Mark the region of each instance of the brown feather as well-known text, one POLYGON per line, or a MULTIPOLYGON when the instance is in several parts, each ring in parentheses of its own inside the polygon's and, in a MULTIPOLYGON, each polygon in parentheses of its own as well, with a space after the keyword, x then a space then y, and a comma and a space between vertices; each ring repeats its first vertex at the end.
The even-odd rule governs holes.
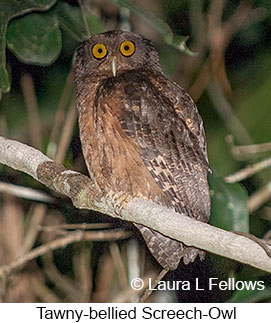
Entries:
MULTIPOLYGON (((140 36, 125 32, 112 32, 96 36, 82 44, 78 52, 76 67, 76 75, 80 134, 85 160, 91 177, 106 195, 112 198, 116 206, 123 206, 135 197, 148 199, 203 222, 207 222, 210 214, 210 198, 207 177, 209 169, 206 147, 206 143, 202 120, 198 113, 197 108, 188 94, 178 85, 168 80, 162 73, 154 48, 140 36), (95 63, 89 53, 92 42, 97 40, 106 44, 112 52, 103 62, 95 63), (124 39, 133 40, 138 51, 130 59, 124 59, 118 51, 118 44, 124 39), (119 69, 116 78, 110 75, 110 55, 117 57, 119 69), (91 70, 85 71, 81 65, 84 65, 91 70), (147 65, 143 57, 149 60, 147 65)), ((192 261, 199 255, 202 260, 204 252, 193 247, 189 247, 141 225, 136 225, 141 232, 152 254, 163 267, 174 270, 182 259, 186 264, 192 261)))

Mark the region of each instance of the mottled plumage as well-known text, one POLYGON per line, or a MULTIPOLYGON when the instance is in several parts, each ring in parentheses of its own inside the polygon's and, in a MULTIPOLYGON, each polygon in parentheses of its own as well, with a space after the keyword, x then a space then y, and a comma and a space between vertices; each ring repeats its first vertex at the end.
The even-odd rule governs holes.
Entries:
MULTIPOLYGON (((118 31, 113 31, 94 36, 83 43, 78 50, 76 61, 76 84, 78 103, 80 135, 85 159, 90 175, 106 196, 111 197, 117 207, 121 207, 135 197, 148 199, 203 222, 207 222, 210 214, 210 200, 207 176, 209 170, 205 137, 202 120, 198 113, 197 108, 188 94, 178 85, 165 77, 160 66, 157 52, 148 40, 133 33, 118 31)), ((194 261, 197 256, 204 257, 204 252, 193 247, 188 247, 155 231, 137 224, 152 254, 164 268, 175 270, 182 257, 185 264, 194 261)))

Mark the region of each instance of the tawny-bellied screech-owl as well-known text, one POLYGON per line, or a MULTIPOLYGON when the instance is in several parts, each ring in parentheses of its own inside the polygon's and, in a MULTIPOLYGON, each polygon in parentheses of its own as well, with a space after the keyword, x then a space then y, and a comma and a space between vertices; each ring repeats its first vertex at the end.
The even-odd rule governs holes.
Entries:
MULTIPOLYGON (((110 197, 119 208, 135 197, 147 199, 203 222, 207 222, 210 214, 210 197, 207 176, 209 170, 205 137, 202 120, 194 103, 186 91, 177 84, 167 79, 161 69, 157 52, 148 39, 133 33, 116 30, 97 35, 83 42, 78 49, 75 68, 75 74, 80 133, 84 157, 90 176, 106 196, 110 197)), ((204 257, 204 251, 185 245, 144 226, 136 224, 152 254, 163 267, 169 270, 176 269, 181 259, 186 264, 194 261, 197 256, 204 257)))

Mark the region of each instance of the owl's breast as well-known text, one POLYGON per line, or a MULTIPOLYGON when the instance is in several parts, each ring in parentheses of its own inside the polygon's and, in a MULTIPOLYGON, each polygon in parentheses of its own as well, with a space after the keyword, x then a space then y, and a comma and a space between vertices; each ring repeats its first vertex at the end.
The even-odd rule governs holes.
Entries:
MULTIPOLYGON (((136 142, 125 134, 122 124, 123 120, 127 120, 127 115, 131 109, 129 102, 133 101, 133 108, 139 112, 141 99, 133 90, 133 95, 128 91, 131 91, 127 83, 123 83, 121 78, 116 78, 107 80, 88 93, 88 97, 82 103, 86 107, 79 109, 79 126, 83 152, 89 173, 91 177, 105 194, 116 195, 126 195, 128 200, 137 197, 145 198, 164 205, 170 205, 168 199, 156 182, 144 163, 140 155, 136 142), (136 103, 138 100, 138 107, 136 103)), ((129 121, 131 127, 137 127, 136 117, 129 121)))

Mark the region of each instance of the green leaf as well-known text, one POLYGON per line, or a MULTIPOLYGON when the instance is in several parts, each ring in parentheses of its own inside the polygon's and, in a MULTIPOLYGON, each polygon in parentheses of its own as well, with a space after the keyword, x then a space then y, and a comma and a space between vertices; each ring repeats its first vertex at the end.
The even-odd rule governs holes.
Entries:
POLYGON ((13 18, 27 13, 36 10, 48 10, 57 0, 26 0, 22 1, 14 0, 5 1, 1 0, 0 3, 0 97, 2 92, 8 92, 10 89, 10 83, 8 78, 8 74, 6 68, 6 59, 5 55, 6 45, 6 34, 8 22, 13 18))
POLYGON ((174 35, 174 39, 172 43, 168 45, 170 45, 179 50, 185 53, 190 56, 195 56, 199 53, 195 53, 191 51, 188 47, 186 43, 189 38, 188 36, 182 36, 174 35))
POLYGON ((95 16, 90 14, 91 13, 86 13, 87 21, 91 35, 96 34, 104 32, 104 28, 100 22, 99 18, 95 16))
POLYGON ((58 57, 62 47, 61 34, 57 17, 54 13, 50 12, 44 13, 32 13, 14 20, 10 22, 7 32, 7 44, 9 49, 23 62, 41 65, 47 65, 52 63, 58 57))
POLYGON ((110 2, 115 5, 119 7, 128 9, 133 12, 144 18, 147 21, 163 36, 165 42, 169 45, 191 56, 192 55, 196 55, 191 51, 189 50, 186 44, 187 37, 178 36, 173 33, 169 25, 166 23, 161 19, 148 12, 144 11, 138 7, 126 0, 107 0, 110 2))
POLYGON ((210 223, 213 225, 224 229, 249 233, 249 215, 247 207, 247 202, 248 196, 247 192, 242 185, 237 183, 233 184, 225 183, 223 179, 219 177, 214 173, 208 177, 210 186, 211 198, 211 216, 210 223))
POLYGON ((234 303, 250 303, 261 302, 265 300, 269 300, 270 302, 271 296, 271 287, 265 287, 264 290, 256 290, 258 289, 252 290, 248 290, 244 288, 243 290, 239 290, 235 291, 231 298, 227 300, 227 302, 234 303))
MULTIPOLYGON (((76 41, 80 42, 88 38, 88 34, 83 23, 83 20, 80 8, 78 7, 74 7, 61 1, 57 3, 56 9, 58 17, 61 27, 69 33, 76 41)), ((95 34, 100 33, 104 31, 104 29, 100 23, 98 18, 92 15, 88 12, 86 12, 87 21, 90 33, 95 34)))

